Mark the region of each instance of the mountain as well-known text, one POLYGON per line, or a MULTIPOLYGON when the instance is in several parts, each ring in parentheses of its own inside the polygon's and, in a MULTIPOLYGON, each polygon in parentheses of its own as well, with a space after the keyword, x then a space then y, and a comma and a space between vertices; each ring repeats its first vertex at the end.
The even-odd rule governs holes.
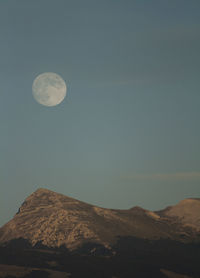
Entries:
POLYGON ((199 264, 200 252, 200 199, 186 199, 175 205, 157 212, 149 211, 139 207, 133 207, 127 210, 107 209, 88 204, 52 191, 40 188, 27 197, 14 217, 0 229, 0 277, 69 277, 122 278, 137 277, 180 278, 189 277, 196 278, 200 277, 200 268, 199 264))
POLYGON ((134 207, 128 210, 107 209, 94 206, 46 189, 39 189, 26 199, 13 219, 0 229, 0 243, 19 238, 23 238, 29 240, 33 246, 39 242, 49 247, 59 247, 63 245, 70 249, 75 249, 88 242, 95 242, 109 248, 116 241, 119 236, 133 236, 145 239, 150 239, 169 238, 179 240, 189 240, 194 238, 196 234, 196 229, 200 228, 200 201, 191 199, 183 201, 176 206, 169 208, 158 213, 149 211, 138 207, 134 207), (192 227, 195 229, 188 229, 192 227))

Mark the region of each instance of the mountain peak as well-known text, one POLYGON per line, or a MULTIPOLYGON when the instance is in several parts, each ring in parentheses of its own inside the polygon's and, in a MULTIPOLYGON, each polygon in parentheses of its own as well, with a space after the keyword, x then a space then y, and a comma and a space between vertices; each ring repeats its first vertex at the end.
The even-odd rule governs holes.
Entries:
POLYGON ((60 205, 63 203, 68 202, 72 202, 74 203, 81 202, 75 199, 53 191, 45 188, 38 188, 38 189, 26 198, 24 203, 33 203, 36 205, 38 204, 39 206, 44 205, 49 205, 53 204, 59 206, 60 203, 60 205))
POLYGON ((51 190, 44 188, 39 188, 34 192, 32 193, 37 193, 35 192, 40 193, 49 193, 53 192, 57 194, 59 194, 51 190))
POLYGON ((33 198, 33 196, 37 196, 37 197, 45 195, 48 196, 46 195, 53 196, 58 196, 56 197, 62 196, 66 198, 71 198, 60 193, 58 193, 54 191, 50 190, 46 188, 38 188, 37 190, 33 192, 29 197, 28 195, 28 198, 32 196, 33 198))
POLYGON ((56 192, 50 190, 45 188, 38 188, 37 190, 27 197, 20 207, 17 213, 18 217, 20 215, 34 214, 39 213, 42 215, 45 214, 50 215, 53 211, 58 210, 56 211, 63 210, 70 210, 75 207, 90 206, 87 204, 82 202, 75 199, 56 192))

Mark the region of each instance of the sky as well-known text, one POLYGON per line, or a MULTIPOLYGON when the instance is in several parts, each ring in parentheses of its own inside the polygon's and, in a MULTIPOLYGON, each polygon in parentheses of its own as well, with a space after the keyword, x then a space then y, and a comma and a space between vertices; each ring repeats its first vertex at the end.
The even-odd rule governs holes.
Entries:
POLYGON ((150 210, 158 210, 190 197, 200 197, 200 77, 200 31, 200 0, 129 0, 84 0, 0 0, 0 197, 0 226, 12 218, 25 198, 37 189, 43 187, 101 207, 126 209, 137 205, 150 210), (37 76, 45 72, 53 72, 59 74, 67 84, 67 96, 61 104, 53 107, 46 107, 36 102, 32 94, 32 83, 37 76))

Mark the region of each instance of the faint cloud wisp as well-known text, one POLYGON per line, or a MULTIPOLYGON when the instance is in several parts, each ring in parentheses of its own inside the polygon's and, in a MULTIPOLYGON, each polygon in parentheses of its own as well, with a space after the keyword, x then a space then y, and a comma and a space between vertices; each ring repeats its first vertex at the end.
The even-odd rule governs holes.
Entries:
POLYGON ((200 181, 200 172, 177 172, 175 173, 162 173, 144 174, 135 174, 123 176, 120 178, 127 180, 140 180, 163 181, 200 181))

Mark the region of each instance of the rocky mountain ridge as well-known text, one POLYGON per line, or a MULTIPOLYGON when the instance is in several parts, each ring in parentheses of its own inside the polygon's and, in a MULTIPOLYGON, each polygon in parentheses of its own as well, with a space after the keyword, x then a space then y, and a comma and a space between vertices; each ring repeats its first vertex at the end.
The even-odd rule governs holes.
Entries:
POLYGON ((3 226, 0 230, 0 244, 4 244, 14 239, 22 238, 28 240, 33 246, 39 242, 48 247, 57 247, 64 246, 72 250, 78 248, 84 244, 92 242, 103 245, 109 250, 119 237, 132 236, 138 238, 154 240, 157 239, 171 239, 181 241, 190 241, 199 240, 200 226, 200 199, 187 199, 182 201, 176 205, 157 212, 148 211, 139 207, 134 207, 128 210, 106 209, 91 205, 49 190, 41 188, 34 192, 26 199, 13 219, 3 226))

